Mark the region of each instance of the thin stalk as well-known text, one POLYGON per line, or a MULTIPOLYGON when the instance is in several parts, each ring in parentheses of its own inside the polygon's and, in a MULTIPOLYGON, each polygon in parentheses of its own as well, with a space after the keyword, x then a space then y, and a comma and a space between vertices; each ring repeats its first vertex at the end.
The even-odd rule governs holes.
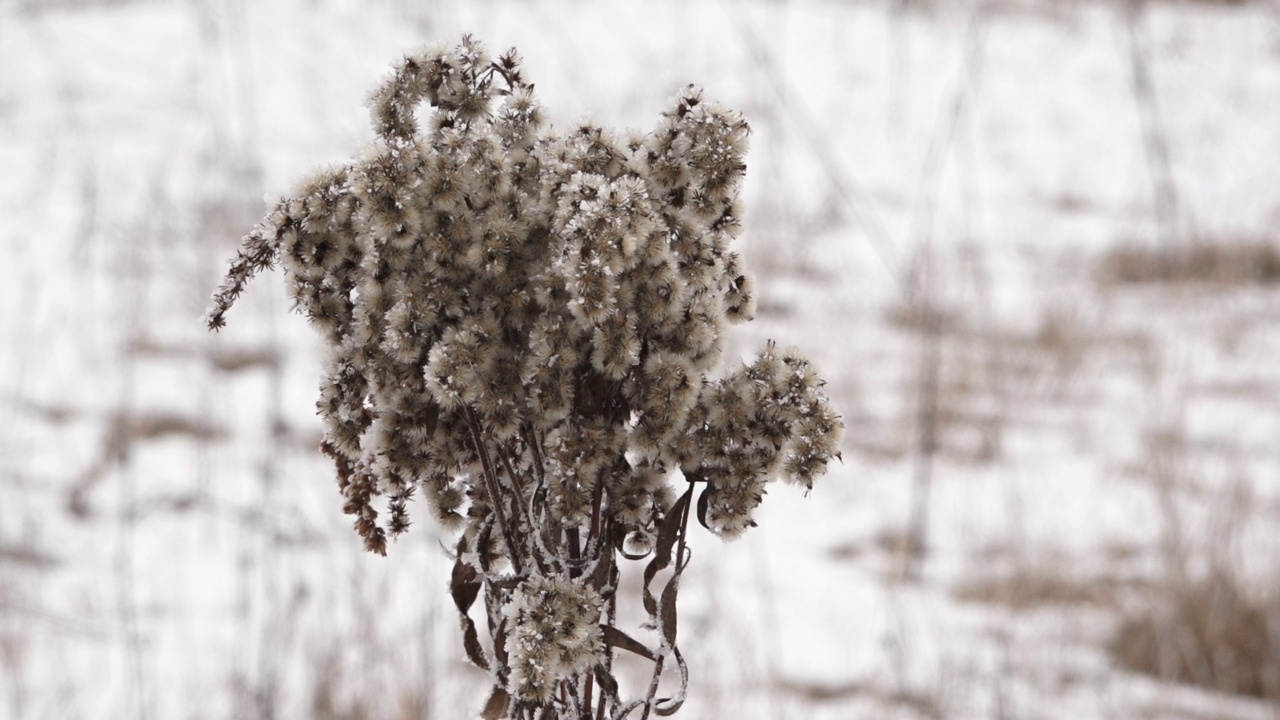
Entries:
POLYGON ((466 410, 473 441, 483 466, 485 483, 513 570, 518 575, 523 575, 523 568, 516 550, 518 546, 514 541, 503 505, 498 480, 490 457, 482 439, 478 417, 472 408, 467 406, 466 410))
POLYGON ((553 566, 558 570, 561 566, 557 556, 547 548, 544 537, 538 529, 539 525, 535 520, 532 510, 524 498, 524 493, 513 465, 509 457, 500 447, 495 447, 495 452, 512 481, 513 489, 517 499, 517 503, 523 514, 528 527, 528 535, 533 541, 531 553, 540 570, 546 572, 553 566))
MULTIPOLYGON (((615 587, 615 591, 611 594, 606 602, 605 620, 608 625, 616 626, 617 604, 617 593, 616 589, 618 578, 617 566, 613 564, 616 558, 611 553, 610 558, 611 566, 609 574, 609 584, 615 587)), ((604 720, 607 702, 607 695, 602 692, 599 699, 596 716, 596 720, 604 720)), ((612 674, 613 651, 611 647, 607 647, 604 660, 604 666, 607 673, 612 674)))
POLYGON ((1180 206, 1177 188, 1172 169, 1171 153, 1167 130, 1163 121, 1149 55, 1140 33, 1143 5, 1142 0, 1129 0, 1124 7, 1124 19, 1129 48, 1129 60, 1133 95, 1141 114, 1144 148, 1153 187, 1156 219, 1160 242, 1165 245, 1180 242, 1180 206))
POLYGON ((937 314, 927 299, 924 304, 920 344, 921 361, 917 405, 917 422, 919 442, 914 462, 911 516, 906 539, 904 577, 913 581, 919 579, 923 560, 927 550, 930 492, 933 464, 938 447, 938 412, 941 363, 941 334, 937 314))
POLYGON ((656 661, 653 674, 648 691, 641 720, 648 720, 651 713, 661 674, 664 667, 665 655, 660 655, 656 661))
POLYGON ((523 514, 526 521, 529 525, 529 532, 534 532, 535 525, 531 510, 525 500, 523 489, 516 471, 508 455, 499 445, 494 450, 511 480, 517 503, 523 514))
POLYGON ((536 436, 535 431, 527 427, 522 429, 522 434, 529 448, 534 460, 533 467, 539 483, 544 482, 545 474, 543 456, 540 443, 536 436))
POLYGON ((601 527, 601 516, 603 501, 603 483, 598 481, 593 491, 593 509, 590 529, 588 537, 589 541, 594 540, 600 537, 601 527))
POLYGON ((565 535, 566 545, 569 553, 571 566, 577 566, 581 558, 580 535, 578 527, 572 527, 565 530, 565 535))

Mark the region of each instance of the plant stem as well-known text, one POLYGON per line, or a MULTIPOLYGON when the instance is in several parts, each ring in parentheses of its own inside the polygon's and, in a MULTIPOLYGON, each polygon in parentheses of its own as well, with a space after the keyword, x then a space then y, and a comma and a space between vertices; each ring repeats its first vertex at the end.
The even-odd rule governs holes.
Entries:
POLYGON ((517 546, 513 539, 503 506, 499 483, 494 470, 492 461, 482 440, 479 420, 473 408, 467 406, 466 410, 473 441, 483 466, 485 483, 507 551, 512 568, 517 575, 523 575, 522 564, 516 550, 517 546))

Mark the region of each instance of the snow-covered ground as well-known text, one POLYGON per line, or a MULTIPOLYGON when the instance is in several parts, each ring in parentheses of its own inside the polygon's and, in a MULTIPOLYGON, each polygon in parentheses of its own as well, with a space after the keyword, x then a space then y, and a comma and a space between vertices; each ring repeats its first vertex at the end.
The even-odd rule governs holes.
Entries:
MULTIPOLYGON (((313 411, 319 347, 272 275, 254 283, 221 336, 205 334, 199 318, 240 235, 312 166, 343 160, 370 138, 363 98, 397 56, 423 42, 451 42, 470 31, 496 51, 517 45, 544 104, 559 125, 588 115, 611 125, 646 128, 677 88, 694 81, 753 124, 742 247, 760 289, 759 320, 737 328, 730 347, 745 354, 770 337, 813 354, 848 424, 843 462, 805 498, 785 487, 768 496, 759 527, 732 545, 700 533, 681 602, 693 686, 681 718, 1276 718, 1275 703, 1169 683, 1125 669, 1107 652, 1125 617, 1157 616, 1179 588, 1224 571, 1252 596, 1280 601, 1280 289, 1250 280, 1131 284, 1107 280, 1103 259, 1116 247, 1277 245, 1280 201, 1280 11, 1274 3, 1159 3, 1127 16, 1124 2, 708 2, 217 0, 166 2, 17 1, 0 10, 0 405, 0 718, 461 718, 478 709, 486 677, 464 664, 437 531, 422 521, 383 558, 365 553, 342 512, 313 411), (927 556, 910 579, 901 552, 921 472, 929 474, 927 556), (920 448, 925 425, 936 428, 937 450, 927 462, 920 448)), ((1256 631, 1280 647, 1280 612, 1256 631)))

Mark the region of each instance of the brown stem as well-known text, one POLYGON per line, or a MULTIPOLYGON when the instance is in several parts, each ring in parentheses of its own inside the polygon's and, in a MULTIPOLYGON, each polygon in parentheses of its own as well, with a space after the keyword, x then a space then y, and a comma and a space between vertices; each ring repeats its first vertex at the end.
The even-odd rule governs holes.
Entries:
POLYGON ((518 476, 508 455, 498 446, 494 450, 511 480, 517 502, 525 517, 530 527, 530 532, 533 532, 534 524, 533 518, 529 507, 525 500, 523 490, 518 476))
POLYGON ((579 530, 576 526, 565 530, 566 538, 566 542, 569 553, 571 564, 575 564, 581 559, 579 530))
POLYGON ((478 418, 474 410, 468 406, 466 410, 473 441, 483 466, 485 483, 508 554, 511 565, 517 575, 522 575, 523 571, 519 556, 516 552, 517 546, 512 537, 510 526, 507 522, 500 491, 500 487, 492 461, 483 442, 478 418))
POLYGON ((543 557, 544 542, 545 538, 540 534, 538 523, 536 522, 529 504, 525 500, 523 490, 513 465, 507 454, 502 450, 501 446, 495 446, 495 452, 511 479, 518 507, 522 512, 528 528, 526 538, 532 538, 533 542, 530 551, 539 568, 545 573, 548 569, 548 562, 555 562, 555 557, 543 557))
MULTIPOLYGON (((616 590, 608 598, 605 617, 607 624, 616 626, 617 604, 617 594, 616 590)), ((602 692, 600 697, 596 716, 596 720, 604 720, 605 716, 607 700, 606 694, 602 692)), ((608 673, 612 673, 613 653, 613 647, 606 647, 604 662, 605 669, 608 673)), ((617 567, 610 567, 609 580, 610 585, 616 585, 617 567)), ((611 565, 615 560, 611 552, 610 559, 611 565)))
POLYGON ((593 491, 593 509, 590 530, 588 537, 588 541, 594 540, 600 537, 601 512, 603 503, 604 483, 598 479, 595 487, 593 491))
POLYGON ((529 447, 534 461, 533 466, 539 482, 544 482, 545 474, 543 456, 542 450, 535 431, 532 428, 526 427, 521 429, 526 443, 529 447))
POLYGON ((651 713, 655 696, 658 688, 660 676, 662 672, 665 658, 665 655, 661 655, 656 661, 641 720, 648 720, 651 713))

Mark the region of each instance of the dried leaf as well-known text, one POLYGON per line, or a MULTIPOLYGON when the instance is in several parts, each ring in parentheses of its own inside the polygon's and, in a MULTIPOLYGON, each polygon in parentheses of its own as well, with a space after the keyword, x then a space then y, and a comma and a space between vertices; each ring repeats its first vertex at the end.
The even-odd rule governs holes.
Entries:
POLYGON ((509 694, 505 689, 500 686, 495 686, 492 691, 480 716, 485 720, 499 720, 506 716, 510 698, 509 694))
POLYGON ((706 518, 709 506, 711 487, 709 482, 699 496, 696 508, 697 518, 700 524, 708 530, 712 530, 708 524, 706 518))
POLYGON ((481 586, 476 569, 465 563, 461 558, 466 549, 465 540, 460 541, 458 549, 459 559, 455 562, 450 583, 450 593, 459 612, 464 638, 464 648, 469 659, 480 668, 488 670, 489 664, 478 639, 478 634, 474 621, 469 617, 468 612, 478 596, 481 586))
POLYGON ((678 564, 676 572, 668 582, 663 591, 661 598, 661 611, 660 622, 661 630, 668 646, 675 646, 677 630, 677 597, 680 574, 684 564, 678 564))
POLYGON ((601 592, 602 596, 605 595, 605 590, 609 588, 613 564, 613 557, 611 553, 603 552, 597 562, 592 572, 591 579, 591 585, 601 592))
MULTIPOLYGON (((460 559, 455 562, 451 577, 450 592, 457 608, 463 614, 467 613, 477 598, 481 587, 477 571, 460 559)), ((460 551, 464 549, 460 544, 460 551)))
POLYGON ((493 639, 494 655, 498 662, 500 667, 506 667, 509 663, 509 659, 506 645, 507 635, 507 623, 504 618, 498 625, 496 629, 493 633, 493 639))
POLYGON ((659 529, 653 557, 644 572, 642 600, 647 613, 652 617, 656 617, 658 610, 656 599, 648 588, 657 573, 669 565, 672 550, 678 537, 685 508, 690 501, 693 485, 676 501, 668 512, 659 529))
POLYGON ((488 671, 490 667, 479 641, 475 624, 468 616, 463 615, 461 619, 464 637, 464 649, 469 659, 479 668, 488 671))
POLYGON ((680 680, 680 687, 678 692, 674 697, 658 699, 652 706, 656 715, 664 717, 672 715, 680 709, 686 700, 689 676, 687 665, 678 648, 672 647, 672 655, 676 658, 680 680))
POLYGON ((492 560, 497 556, 493 549, 492 532, 495 522, 493 514, 489 513, 477 533, 476 538, 476 553, 480 567, 484 572, 489 573, 491 569, 492 560))
POLYGON ((616 705, 618 700, 618 685, 616 680, 612 674, 601 664, 596 664, 593 669, 596 681, 602 692, 611 702, 611 704, 616 705))
POLYGON ((634 561, 643 559, 648 556, 653 550, 650 548, 641 553, 631 553, 625 549, 626 537, 625 533, 619 533, 614 536, 613 544, 618 553, 628 560, 634 561))
POLYGON ((604 641, 607 645, 628 651, 652 661, 657 661, 657 655, 644 645, 624 632, 612 626, 604 625, 602 631, 604 641))
POLYGON ((633 710, 646 705, 646 701, 642 698, 632 700, 625 705, 617 709, 612 716, 611 720, 624 720, 633 710))
POLYGON ((678 538, 685 508, 688 504, 693 490, 692 485, 672 506, 658 531, 658 537, 654 552, 656 561, 660 561, 660 569, 664 568, 669 564, 672 551, 678 538))
POLYGON ((651 619, 657 616, 657 600, 649 589, 649 585, 653 578, 657 572, 657 561, 655 558, 646 568, 644 574, 642 592, 642 603, 646 612, 651 619))

